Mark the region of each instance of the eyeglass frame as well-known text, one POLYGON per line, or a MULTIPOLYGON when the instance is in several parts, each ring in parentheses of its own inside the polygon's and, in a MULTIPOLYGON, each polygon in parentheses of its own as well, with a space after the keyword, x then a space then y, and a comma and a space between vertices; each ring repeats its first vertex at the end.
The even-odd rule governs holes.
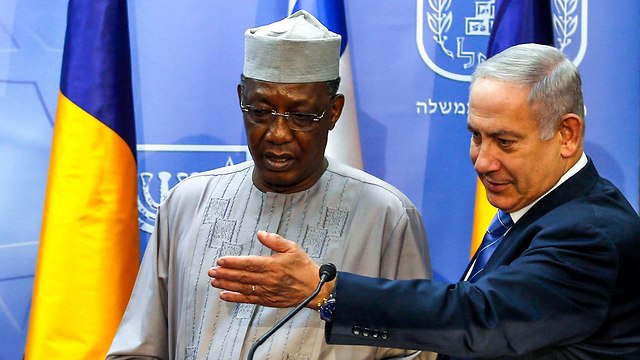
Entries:
POLYGON ((337 95, 331 96, 329 104, 324 108, 321 114, 298 112, 289 112, 287 111, 280 113, 275 110, 271 110, 264 108, 259 108, 253 105, 244 105, 242 97, 240 100, 240 108, 243 113, 247 114, 250 122, 255 125, 268 126, 272 124, 278 116, 283 117, 291 130, 304 132, 313 130, 320 121, 325 115, 328 108, 333 105, 333 101, 337 95), (293 126, 289 120, 291 116, 295 116, 297 115, 308 116, 313 121, 308 129, 303 129, 293 126), (271 118, 270 117, 269 123, 261 123, 252 121, 253 118, 249 110, 262 110, 268 112, 271 118))

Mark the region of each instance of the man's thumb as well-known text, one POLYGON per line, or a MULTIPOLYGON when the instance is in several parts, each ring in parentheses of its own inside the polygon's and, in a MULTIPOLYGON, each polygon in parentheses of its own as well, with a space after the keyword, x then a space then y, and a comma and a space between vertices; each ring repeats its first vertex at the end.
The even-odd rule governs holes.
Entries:
POLYGON ((278 253, 283 253, 287 252, 296 246, 296 243, 288 240, 275 233, 269 233, 265 231, 258 231, 257 236, 258 240, 265 246, 274 251, 278 253))

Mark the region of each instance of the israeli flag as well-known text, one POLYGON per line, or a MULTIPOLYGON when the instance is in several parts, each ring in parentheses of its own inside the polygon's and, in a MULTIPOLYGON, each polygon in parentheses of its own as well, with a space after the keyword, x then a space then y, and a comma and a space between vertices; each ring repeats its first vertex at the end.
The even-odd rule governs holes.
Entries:
POLYGON ((356 110, 356 106, 351 69, 346 22, 345 5, 343 0, 290 0, 289 5, 289 14, 302 9, 312 14, 330 30, 342 36, 340 67, 341 84, 339 90, 345 97, 345 105, 340 119, 337 123, 335 128, 330 132, 326 151, 326 155, 334 159, 363 170, 363 165, 356 110))

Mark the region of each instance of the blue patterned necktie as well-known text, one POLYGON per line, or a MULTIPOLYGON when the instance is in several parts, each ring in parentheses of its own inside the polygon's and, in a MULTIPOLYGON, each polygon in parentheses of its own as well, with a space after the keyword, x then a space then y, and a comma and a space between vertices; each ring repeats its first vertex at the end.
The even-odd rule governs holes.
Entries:
POLYGON ((489 259, 506 233, 513 225, 513 221, 509 215, 501 210, 499 210, 492 220, 483 239, 478 251, 471 275, 469 276, 468 281, 473 282, 477 280, 479 273, 481 273, 489 259))

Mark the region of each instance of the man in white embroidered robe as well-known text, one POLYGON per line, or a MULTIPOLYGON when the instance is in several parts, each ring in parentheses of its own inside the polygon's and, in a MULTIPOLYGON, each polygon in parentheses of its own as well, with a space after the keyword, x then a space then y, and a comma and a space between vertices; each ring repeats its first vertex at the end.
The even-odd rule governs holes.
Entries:
MULTIPOLYGON (((243 111, 248 143, 254 161, 201 173, 184 180, 170 191, 158 210, 156 226, 147 248, 130 302, 107 358, 112 359, 142 358, 155 359, 244 359, 254 341, 268 330, 290 310, 224 302, 219 299, 219 291, 211 286, 207 272, 222 255, 266 255, 271 252, 258 241, 257 232, 262 229, 294 240, 319 263, 332 262, 341 270, 390 279, 430 278, 431 272, 427 243, 420 214, 407 197, 390 185, 361 171, 333 161, 324 156, 328 133, 339 118, 345 98, 336 92, 339 84, 338 65, 340 37, 330 32, 308 13, 301 11, 277 23, 247 31, 244 71, 238 90, 240 106, 243 111)), ((337 347, 324 344, 324 325, 316 311, 304 309, 257 350, 255 359, 408 359, 427 358, 430 354, 405 350, 365 347, 337 347)))

